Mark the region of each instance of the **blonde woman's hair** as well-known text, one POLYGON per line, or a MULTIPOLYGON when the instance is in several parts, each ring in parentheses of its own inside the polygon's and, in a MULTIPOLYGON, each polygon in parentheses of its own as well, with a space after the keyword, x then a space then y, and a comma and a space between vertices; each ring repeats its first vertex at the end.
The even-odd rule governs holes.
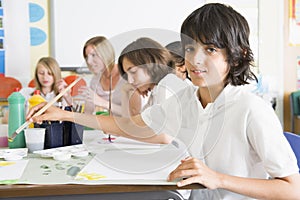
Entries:
POLYGON ((88 40, 85 44, 83 50, 83 55, 86 61, 87 61, 87 56, 85 52, 86 48, 91 45, 95 48, 96 52, 103 62, 108 70, 111 71, 115 64, 115 52, 113 47, 109 40, 103 36, 97 36, 88 40))

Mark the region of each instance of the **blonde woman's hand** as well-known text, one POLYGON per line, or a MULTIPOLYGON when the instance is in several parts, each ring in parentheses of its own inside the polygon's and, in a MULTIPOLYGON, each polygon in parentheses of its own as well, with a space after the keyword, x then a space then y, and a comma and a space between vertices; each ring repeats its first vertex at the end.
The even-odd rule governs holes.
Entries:
POLYGON ((108 101, 96 94, 91 88, 86 86, 83 86, 78 89, 79 93, 85 101, 92 103, 97 106, 103 107, 107 109, 108 109, 108 101))

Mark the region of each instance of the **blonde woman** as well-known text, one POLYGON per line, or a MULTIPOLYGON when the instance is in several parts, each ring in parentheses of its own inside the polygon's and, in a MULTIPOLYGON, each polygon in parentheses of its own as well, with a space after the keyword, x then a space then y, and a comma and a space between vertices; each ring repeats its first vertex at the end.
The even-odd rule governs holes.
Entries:
POLYGON ((88 40, 85 44, 83 50, 83 55, 89 69, 93 74, 92 79, 90 83, 90 87, 81 87, 79 91, 82 96, 86 100, 85 113, 92 113, 98 110, 108 110, 110 106, 109 103, 110 93, 111 95, 111 110, 113 115, 122 116, 134 115, 138 113, 140 109, 141 105, 141 101, 139 95, 135 92, 129 102, 129 113, 123 113, 122 104, 122 89, 128 82, 122 78, 117 67, 115 63, 115 54, 114 49, 110 42, 105 37, 101 36, 97 36, 88 40))

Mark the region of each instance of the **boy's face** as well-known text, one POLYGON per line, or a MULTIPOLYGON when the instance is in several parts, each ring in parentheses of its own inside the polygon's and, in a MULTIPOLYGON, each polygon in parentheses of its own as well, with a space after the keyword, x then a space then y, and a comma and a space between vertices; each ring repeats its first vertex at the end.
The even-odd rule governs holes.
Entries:
POLYGON ((191 79, 194 85, 201 87, 207 87, 219 85, 223 85, 226 77, 229 71, 229 67, 227 62, 226 53, 225 49, 221 49, 217 48, 213 45, 205 45, 201 43, 195 43, 189 44, 185 46, 185 66, 186 66, 191 79))
POLYGON ((142 95, 146 94, 147 92, 153 88, 154 84, 153 84, 150 76, 143 67, 136 66, 125 57, 122 62, 124 72, 126 72, 128 81, 134 88, 138 90, 138 92, 142 95))

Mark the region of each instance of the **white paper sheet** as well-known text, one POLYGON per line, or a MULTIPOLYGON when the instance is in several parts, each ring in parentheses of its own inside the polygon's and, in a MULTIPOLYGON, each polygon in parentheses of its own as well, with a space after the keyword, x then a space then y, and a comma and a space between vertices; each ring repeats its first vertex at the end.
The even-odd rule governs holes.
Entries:
POLYGON ((78 174, 75 179, 78 180, 104 181, 121 180, 119 181, 130 180, 133 185, 137 180, 137 183, 142 180, 153 181, 166 181, 167 178, 170 172, 176 168, 180 162, 186 155, 179 149, 162 149, 157 151, 149 150, 138 150, 126 151, 112 150, 96 156, 92 159, 90 163, 85 166, 78 174))
POLYGON ((85 131, 84 138, 84 143, 89 145, 87 146, 100 146, 106 149, 114 148, 121 149, 146 149, 159 148, 164 145, 157 144, 154 144, 142 142, 122 137, 118 137, 112 136, 113 139, 111 143, 108 140, 108 136, 102 133, 102 131, 85 131))
POLYGON ((16 180, 20 179, 22 175, 24 170, 26 167, 28 163, 28 160, 19 160, 17 161, 0 161, 0 181, 12 180, 16 180))

